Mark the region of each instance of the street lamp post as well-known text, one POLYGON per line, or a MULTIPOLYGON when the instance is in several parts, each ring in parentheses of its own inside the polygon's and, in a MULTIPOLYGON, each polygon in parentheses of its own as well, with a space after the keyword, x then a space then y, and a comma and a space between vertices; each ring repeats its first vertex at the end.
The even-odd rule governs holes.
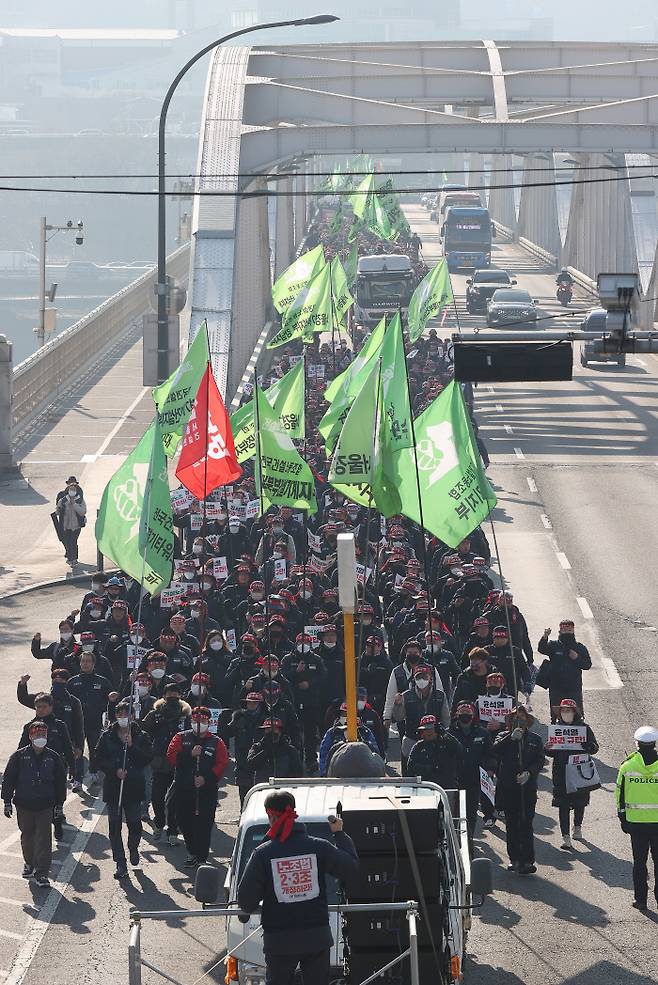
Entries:
POLYGON ((270 28, 313 25, 330 23, 340 19, 333 15, 324 14, 305 18, 257 24, 228 34, 207 45, 195 54, 181 69, 172 82, 164 98, 160 114, 158 140, 158 245, 156 294, 157 298, 157 369, 159 382, 163 382, 169 374, 168 357, 169 350, 167 296, 166 263, 166 209, 165 132, 168 109, 172 98, 180 82, 192 66, 206 54, 228 41, 240 36, 270 28))
MULTIPOLYGON (((64 225, 49 225, 45 216, 40 219, 40 245, 39 268, 39 321, 36 329, 37 343, 37 350, 45 344, 46 318, 46 261, 47 243, 52 237, 48 237, 48 231, 54 235, 58 232, 69 232, 74 231, 76 235, 75 239, 76 245, 81 245, 83 241, 83 223, 80 219, 75 225, 71 219, 64 225)), ((49 299, 52 304, 57 284, 51 286, 49 299)))

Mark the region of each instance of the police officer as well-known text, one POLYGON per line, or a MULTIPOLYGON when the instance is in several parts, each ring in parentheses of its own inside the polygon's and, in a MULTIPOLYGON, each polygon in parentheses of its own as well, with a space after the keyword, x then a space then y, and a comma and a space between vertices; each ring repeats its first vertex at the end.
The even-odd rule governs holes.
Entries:
POLYGON ((533 825, 537 798, 537 778, 545 763, 543 744, 539 735, 528 730, 535 719, 520 705, 510 717, 508 727, 497 736, 494 743, 494 752, 497 758, 497 792, 500 791, 502 807, 505 813, 507 849, 510 862, 507 869, 526 875, 536 872, 533 825))
POLYGON ((297 821, 294 796, 288 791, 275 791, 266 796, 265 807, 270 825, 265 841, 254 850, 238 886, 238 906, 249 914, 255 912, 262 901, 262 923, 267 982, 276 985, 291 982, 299 964, 304 985, 329 985, 330 951, 333 941, 330 929, 326 892, 326 873, 342 881, 354 878, 358 871, 357 854, 352 841, 343 831, 342 819, 329 817, 329 828, 335 839, 335 845, 326 839, 307 836, 305 825, 297 821), (289 878, 293 866, 298 878, 289 878))
POLYGON ((183 835, 188 854, 184 867, 192 868, 207 861, 218 796, 218 784, 230 759, 223 740, 209 731, 211 714, 209 708, 200 705, 191 710, 191 729, 187 729, 174 735, 167 750, 167 760, 174 770, 173 795, 177 822, 183 835))
POLYGON ((654 863, 654 896, 658 904, 658 753, 655 746, 658 741, 658 729, 648 726, 642 726, 633 734, 638 749, 626 759, 619 768, 616 785, 616 798, 617 810, 623 831, 630 835, 633 858, 634 907, 642 911, 647 908, 648 882, 647 861, 650 852, 654 863))

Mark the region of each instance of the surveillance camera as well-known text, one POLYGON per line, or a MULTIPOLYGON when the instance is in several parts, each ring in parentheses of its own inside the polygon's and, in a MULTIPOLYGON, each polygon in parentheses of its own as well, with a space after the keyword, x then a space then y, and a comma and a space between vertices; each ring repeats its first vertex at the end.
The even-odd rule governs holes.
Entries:
POLYGON ((82 220, 78 220, 77 225, 78 229, 81 230, 83 229, 83 222, 82 220))
POLYGON ((67 228, 71 229, 73 225, 73 221, 72 220, 68 220, 67 223, 67 228))
POLYGON ((82 233, 79 233, 75 238, 75 244, 78 245, 82 245, 83 243, 83 238, 84 240, 82 233))

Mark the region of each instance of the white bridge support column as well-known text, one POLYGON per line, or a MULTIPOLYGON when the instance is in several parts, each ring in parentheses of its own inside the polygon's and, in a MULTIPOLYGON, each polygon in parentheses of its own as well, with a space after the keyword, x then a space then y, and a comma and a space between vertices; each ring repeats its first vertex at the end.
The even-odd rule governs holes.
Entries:
MULTIPOLYGON (((629 183, 620 173, 601 169, 612 161, 609 156, 599 154, 579 155, 581 167, 574 172, 574 179, 617 179, 575 185, 573 189, 567 233, 561 264, 572 266, 594 280, 600 272, 636 273, 638 268, 629 183)), ((623 155, 614 155, 613 164, 623 164, 623 155)))
POLYGON ((294 256, 295 233, 293 215, 293 181, 290 177, 274 183, 273 188, 278 194, 276 201, 275 254, 275 278, 279 277, 285 268, 290 265, 294 256))
POLYGON ((556 258, 556 263, 560 261, 561 247, 555 179, 555 173, 552 155, 548 159, 543 155, 532 154, 524 158, 523 186, 521 194, 518 222, 518 235, 532 242, 556 258))
POLYGON ((306 211, 306 178, 304 174, 296 176, 295 181, 294 216, 294 240, 295 252, 297 251, 306 233, 307 226, 306 211))
MULTIPOLYGON (((271 304, 271 292, 267 196, 263 195, 252 198, 239 198, 237 208, 231 334, 231 351, 228 370, 227 393, 230 400, 236 390, 250 356, 267 320, 271 304)), ((257 177, 244 191, 263 190, 267 187, 265 179, 257 177)))
POLYGON ((515 206, 513 185, 512 159, 511 155, 495 155, 493 166, 490 177, 490 186, 488 204, 489 211, 493 220, 510 230, 514 239, 518 237, 516 210, 515 206))

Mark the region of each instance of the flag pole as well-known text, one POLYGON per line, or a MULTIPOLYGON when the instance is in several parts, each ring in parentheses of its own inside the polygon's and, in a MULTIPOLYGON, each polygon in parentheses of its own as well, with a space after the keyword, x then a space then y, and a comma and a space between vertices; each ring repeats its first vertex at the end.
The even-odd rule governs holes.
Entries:
MULTIPOLYGON (((427 619, 428 631, 431 635, 431 618, 430 614, 431 604, 431 598, 425 530, 417 453, 417 448, 414 419, 410 401, 410 425, 414 456, 414 468, 416 480, 420 524, 422 559, 428 602, 427 619)), ((409 393, 409 374, 405 341, 402 323, 402 313, 400 309, 399 313, 402 344, 408 393, 409 393)))
MULTIPOLYGON (((304 455, 303 455, 305 462, 307 457, 307 416, 305 406, 306 402, 307 382, 307 359, 306 361, 307 348, 302 340, 302 349, 304 396, 304 436, 303 443, 304 455)), ((304 519, 303 523, 304 535, 304 554, 302 580, 302 588, 306 580, 308 557, 308 524, 307 511, 304 509, 303 514, 304 519)), ((308 617, 307 604, 307 600, 302 597, 302 605, 303 619, 302 632, 304 635, 308 617)))
POLYGON ((336 317, 333 284, 333 268, 332 270, 333 257, 329 264, 330 299, 331 314, 332 324, 331 328, 332 346, 332 365, 334 378, 336 374, 336 361, 335 338, 336 317))
MULTIPOLYGON (((381 355, 378 360, 379 364, 377 383, 373 442, 371 456, 371 479, 369 490, 368 512, 366 526, 366 543, 364 565, 364 579, 362 589, 361 606, 365 605, 368 562, 368 550, 372 511, 373 495, 372 483, 374 479, 374 467, 380 422, 379 415, 381 391, 381 382, 382 360, 381 355)), ((361 654, 363 647, 363 622, 361 617, 359 623, 358 650, 356 657, 357 661, 357 682, 360 675, 361 654)), ((357 581, 357 597, 358 595, 358 579, 357 581)))

